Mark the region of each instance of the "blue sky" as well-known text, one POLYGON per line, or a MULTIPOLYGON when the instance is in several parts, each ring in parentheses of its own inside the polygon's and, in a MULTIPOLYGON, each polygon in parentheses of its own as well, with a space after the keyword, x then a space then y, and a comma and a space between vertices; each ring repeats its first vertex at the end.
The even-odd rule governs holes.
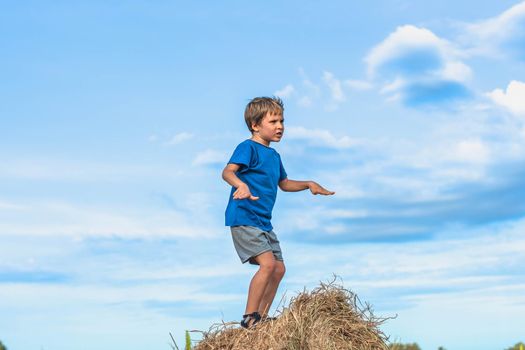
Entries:
POLYGON ((276 145, 291 180, 314 179, 336 193, 335 197, 315 197, 306 192, 278 194, 273 223, 280 238, 288 270, 276 300, 330 279, 334 273, 382 316, 399 315, 382 327, 394 340, 419 343, 424 350, 445 346, 448 350, 503 349, 524 339, 525 285, 525 101, 525 1, 382 1, 190 2, 138 1, 31 1, 4 3, 0 12, 0 202, 0 339, 11 349, 169 349, 169 331, 181 342, 185 328, 206 330, 212 322, 238 320, 244 309, 247 284, 255 269, 240 264, 223 221, 229 188, 219 175, 235 146, 249 136, 241 113, 251 97, 278 94, 285 102, 286 131, 283 140, 276 145))

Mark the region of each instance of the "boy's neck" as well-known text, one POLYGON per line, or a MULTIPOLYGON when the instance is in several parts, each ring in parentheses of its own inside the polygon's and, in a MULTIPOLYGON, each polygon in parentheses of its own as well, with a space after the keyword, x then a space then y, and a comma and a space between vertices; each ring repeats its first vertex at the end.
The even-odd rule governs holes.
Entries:
POLYGON ((259 143, 267 147, 271 146, 270 145, 270 142, 263 139, 258 135, 256 134, 252 134, 251 140, 255 142, 259 143))

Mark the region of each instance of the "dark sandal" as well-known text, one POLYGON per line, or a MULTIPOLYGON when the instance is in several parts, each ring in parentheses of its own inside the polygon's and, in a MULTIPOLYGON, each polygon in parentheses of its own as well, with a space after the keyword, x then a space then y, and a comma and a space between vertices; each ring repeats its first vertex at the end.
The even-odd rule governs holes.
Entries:
POLYGON ((261 320, 261 315, 258 313, 260 312, 254 312, 252 313, 243 315, 243 319, 240 323, 240 325, 244 328, 250 328, 254 326, 261 320))

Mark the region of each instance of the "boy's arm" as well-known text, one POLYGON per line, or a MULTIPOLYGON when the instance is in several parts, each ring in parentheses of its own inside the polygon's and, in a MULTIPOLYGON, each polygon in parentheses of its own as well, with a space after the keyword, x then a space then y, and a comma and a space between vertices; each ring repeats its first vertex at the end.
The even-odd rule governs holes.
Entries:
POLYGON ((335 194, 335 192, 327 190, 320 185, 313 181, 301 181, 291 180, 287 178, 278 183, 281 190, 288 192, 296 192, 308 189, 315 195, 319 194, 326 195, 331 195, 335 194))
POLYGON ((233 199, 244 199, 248 198, 251 200, 258 200, 260 197, 253 196, 250 191, 247 185, 238 178, 235 173, 241 168, 238 164, 228 164, 224 169, 222 173, 222 178, 228 183, 237 189, 233 194, 233 199))

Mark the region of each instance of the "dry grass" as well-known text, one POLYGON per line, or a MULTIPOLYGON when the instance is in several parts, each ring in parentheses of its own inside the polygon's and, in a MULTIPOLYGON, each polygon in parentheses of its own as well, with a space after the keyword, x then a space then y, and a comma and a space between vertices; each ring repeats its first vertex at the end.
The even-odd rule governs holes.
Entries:
POLYGON ((260 323, 252 329, 247 330, 239 327, 238 322, 216 324, 207 332, 203 332, 204 336, 194 349, 199 350, 243 350, 247 349, 268 350, 388 350, 387 337, 380 331, 379 326, 388 318, 379 318, 374 316, 369 305, 361 303, 355 294, 332 281, 326 284, 322 283, 311 292, 305 291, 292 298, 288 307, 283 307, 277 320, 260 323))

